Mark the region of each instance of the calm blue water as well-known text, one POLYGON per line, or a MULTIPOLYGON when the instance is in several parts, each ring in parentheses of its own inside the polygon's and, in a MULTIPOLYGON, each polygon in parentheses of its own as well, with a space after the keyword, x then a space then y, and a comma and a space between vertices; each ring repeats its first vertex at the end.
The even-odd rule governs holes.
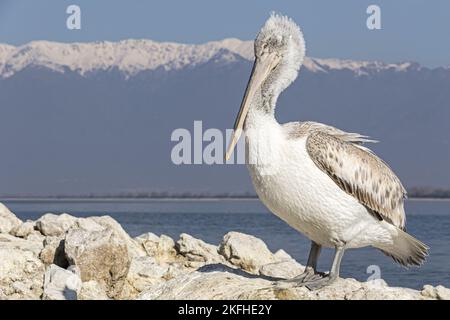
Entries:
MULTIPOLYGON (((251 234, 264 240, 270 249, 274 251, 282 248, 300 262, 305 265, 309 249, 309 240, 269 213, 258 200, 247 200, 159 201, 121 201, 34 201, 30 202, 16 201, 3 201, 22 220, 30 219, 34 220, 48 212, 59 213, 66 212, 79 217, 108 214, 117 220, 132 237, 148 232, 168 235, 177 240, 180 233, 184 232, 217 245, 228 231, 238 231, 251 234)), ((390 259, 377 250, 372 248, 349 250, 345 254, 341 270, 343 277, 351 277, 364 281, 371 275, 366 272, 369 265, 379 265, 381 272, 381 276, 388 284, 416 288, 421 288, 425 284, 450 286, 450 201, 427 201, 411 200, 406 203, 408 232, 420 239, 431 247, 430 256, 424 267, 407 269, 397 265, 390 259)), ((324 249, 318 267, 323 270, 329 270, 333 253, 331 249, 324 249)))

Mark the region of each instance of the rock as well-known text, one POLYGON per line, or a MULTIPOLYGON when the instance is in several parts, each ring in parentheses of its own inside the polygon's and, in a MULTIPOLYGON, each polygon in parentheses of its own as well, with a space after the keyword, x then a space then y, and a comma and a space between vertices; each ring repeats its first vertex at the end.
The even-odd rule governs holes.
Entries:
POLYGON ((261 266, 278 261, 276 257, 272 254, 263 241, 253 236, 237 232, 230 232, 225 235, 219 249, 219 253, 225 257, 225 259, 234 265, 253 273, 258 273, 261 266))
POLYGON ((274 254, 274 258, 278 261, 271 263, 269 263, 260 267, 259 274, 264 276, 271 277, 279 279, 290 279, 302 273, 306 269, 302 265, 297 262, 287 253, 281 249, 274 254))
POLYGON ((169 263, 168 269, 164 276, 163 275, 164 280, 169 280, 192 271, 192 269, 186 267, 186 266, 185 262, 171 262, 173 263, 169 263))
POLYGON ((159 255, 158 248, 159 241, 160 239, 156 234, 149 232, 138 236, 134 238, 134 241, 140 245, 143 248, 147 255, 155 257, 159 255))
POLYGON ((190 261, 206 263, 225 263, 223 256, 219 255, 217 247, 206 243, 187 234, 182 233, 179 240, 176 243, 175 247, 178 253, 186 258, 190 261))
POLYGON ((42 249, 42 242, 29 241, 24 239, 15 237, 9 234, 0 234, 0 299, 37 299, 42 295, 42 291, 44 271, 44 266, 38 258, 38 254, 42 249))
POLYGON ((135 238, 136 243, 140 244, 145 251, 146 255, 151 256, 161 262, 170 262, 176 260, 176 256, 175 243, 172 238, 165 235, 162 235, 159 237, 152 233, 146 233, 135 238))
POLYGON ((305 269, 283 250, 278 250, 274 255, 261 240, 250 235, 234 232, 226 234, 219 248, 184 233, 176 243, 168 236, 149 233, 131 239, 118 223, 109 217, 76 218, 65 214, 59 216, 47 214, 35 223, 31 221, 17 223, 6 233, 0 233, 0 299, 135 299, 260 299, 298 299, 302 300, 339 299, 415 299, 419 300, 438 299, 450 299, 450 289, 444 287, 425 285, 422 291, 405 288, 390 287, 381 279, 361 283, 353 279, 339 279, 330 286, 314 291, 288 283, 274 281, 281 278, 293 278, 305 269))
POLYGON ((69 264, 65 255, 64 249, 65 241, 65 235, 58 236, 50 236, 46 237, 43 243, 45 247, 40 251, 39 257, 44 264, 49 265, 54 264, 58 266, 64 268, 68 268, 69 264))
POLYGON ((109 216, 82 218, 78 218, 65 214, 58 215, 52 214, 46 214, 36 221, 36 227, 42 234, 47 236, 45 239, 45 247, 41 255, 43 262, 47 264, 55 264, 64 268, 68 265, 65 257, 61 253, 64 249, 64 238, 67 231, 74 229, 82 229, 88 231, 102 231, 109 228, 115 233, 117 237, 121 238, 127 245, 130 258, 134 256, 141 256, 145 255, 145 251, 134 240, 130 238, 119 224, 109 216))
MULTIPOLYGON (((137 276, 141 278, 158 280, 162 278, 168 270, 169 265, 163 264, 162 265, 156 262, 154 258, 150 257, 135 257, 132 262, 129 271, 129 275, 133 275, 137 276)), ((140 286, 137 290, 142 290, 144 286, 140 286)))
POLYGON ((245 298, 250 299, 254 296, 263 299, 270 296, 261 292, 263 288, 270 285, 270 281, 259 278, 246 278, 229 272, 213 271, 209 272, 201 272, 195 271, 178 277, 168 281, 148 288, 137 297, 138 300, 171 299, 190 299, 194 300, 201 299, 205 299, 209 300, 216 299, 241 299, 245 298))
POLYGON ((70 228, 80 228, 89 231, 101 231, 105 229, 105 227, 94 220, 94 217, 89 217, 91 218, 78 218, 76 221, 75 225, 70 228))
POLYGON ((339 279, 332 285, 316 291, 311 291, 304 287, 296 287, 292 285, 278 285, 271 280, 260 277, 237 270, 215 267, 216 269, 197 271, 183 275, 172 280, 149 287, 136 298, 141 300, 154 299, 200 299, 204 300, 219 299, 234 299, 269 300, 273 299, 322 300, 385 299, 423 299, 419 291, 401 288, 391 288, 384 285, 369 283, 361 283, 353 279, 339 279))
POLYGON ((448 288, 443 287, 442 285, 439 285, 435 287, 437 295, 437 298, 441 300, 450 300, 450 289, 448 288))
POLYGON ((36 227, 43 235, 48 236, 59 236, 63 234, 68 230, 76 223, 77 220, 78 219, 65 213, 57 215, 51 213, 47 213, 40 218, 36 221, 36 227))
POLYGON ((15 216, 4 204, 0 203, 0 233, 8 233, 14 228, 18 226, 23 222, 15 216))
POLYGON ((437 293, 434 287, 430 285, 424 285, 423 289, 422 289, 421 293, 424 297, 433 299, 437 299, 437 293))
POLYGON ((87 281, 94 280, 107 289, 106 293, 109 297, 113 298, 120 295, 130 264, 127 243, 110 228, 100 231, 89 231, 81 229, 73 229, 68 231, 65 241, 65 252, 68 262, 79 267, 82 281, 87 281))
POLYGON ((145 233, 134 238, 135 241, 143 246, 146 241, 159 242, 159 237, 155 234, 151 232, 147 232, 149 233, 145 233))
POLYGON ((293 258, 286 252, 282 249, 280 249, 276 252, 275 252, 274 256, 276 260, 280 261, 293 260, 293 258))
POLYGON ((0 247, 0 300, 5 299, 39 299, 42 294, 43 290, 44 266, 32 250, 21 250, 19 246, 15 248, 3 246, 4 247, 0 247))
POLYGON ((85 282, 82 283, 81 288, 77 296, 78 300, 109 300, 109 298, 106 294, 104 288, 97 282, 93 280, 85 282))
POLYGON ((175 252, 175 243, 173 239, 172 238, 164 234, 160 236, 158 246, 158 250, 161 252, 167 253, 169 255, 173 255, 175 252))
POLYGON ((290 279, 302 273, 306 269, 302 265, 291 259, 292 260, 288 260, 277 262, 271 263, 261 266, 259 273, 262 275, 275 278, 282 279, 290 279))
POLYGON ((160 264, 152 257, 146 256, 144 257, 136 257, 132 260, 126 279, 126 284, 123 289, 121 295, 121 299, 131 299, 138 295, 143 290, 151 285, 165 281, 164 277, 169 269, 169 265, 165 263, 160 264))
POLYGON ((94 221, 105 228, 109 228, 113 230, 118 237, 126 244, 130 258, 130 259, 137 256, 145 256, 145 252, 139 244, 129 236, 119 223, 109 216, 103 216, 99 217, 94 217, 88 218, 94 221))
POLYGON ((48 300, 76 300, 79 292, 81 288, 81 281, 80 277, 76 274, 68 270, 66 270, 56 265, 50 265, 45 273, 44 280, 43 299, 48 300))
POLYGON ((36 230, 34 230, 35 224, 33 221, 27 221, 15 226, 12 230, 11 228, 10 234, 21 238, 26 238, 36 230))
POLYGON ((34 230, 23 239, 25 239, 29 241, 39 242, 43 243, 45 239, 45 235, 44 237, 38 230, 34 230))
POLYGON ((32 241, 16 237, 9 234, 0 234, 0 249, 17 249, 23 251, 30 251, 33 255, 37 257, 41 251, 43 247, 43 243, 39 241, 32 241))
POLYGON ((450 300, 450 289, 444 287, 440 285, 434 287, 430 285, 425 285, 422 290, 421 293, 424 297, 433 299, 446 300, 450 300))

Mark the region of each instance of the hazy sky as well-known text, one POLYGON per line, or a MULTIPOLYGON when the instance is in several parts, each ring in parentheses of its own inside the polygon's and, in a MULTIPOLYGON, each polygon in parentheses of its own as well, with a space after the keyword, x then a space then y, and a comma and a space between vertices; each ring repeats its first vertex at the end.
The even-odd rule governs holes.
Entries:
POLYGON ((169 0, 147 1, 129 0, 125 1, 105 0, 0 0, 0 42, 19 45, 32 40, 77 41, 116 40, 131 38, 148 38, 160 41, 172 41, 190 43, 198 43, 230 37, 237 37, 243 39, 253 39, 259 28, 272 10, 289 15, 302 26, 306 39, 308 55, 318 57, 329 57, 391 61, 413 60, 428 66, 450 65, 450 43, 448 36, 450 29, 450 1, 446 0, 383 0, 341 0, 271 0, 229 0, 225 1, 201 0, 169 0), (66 25, 66 7, 71 4, 80 5, 82 12, 82 30, 67 30, 66 25), (367 15, 366 10, 369 4, 378 4, 381 8, 382 30, 369 31, 366 26, 367 15))

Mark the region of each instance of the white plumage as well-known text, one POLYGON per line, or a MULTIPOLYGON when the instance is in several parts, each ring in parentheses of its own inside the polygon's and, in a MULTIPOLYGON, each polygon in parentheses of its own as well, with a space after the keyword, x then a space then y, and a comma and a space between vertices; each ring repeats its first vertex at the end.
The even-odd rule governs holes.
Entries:
POLYGON ((365 136, 354 133, 347 133, 333 127, 313 122, 279 124, 276 120, 274 114, 277 99, 280 93, 294 81, 304 58, 305 47, 302 33, 296 24, 286 17, 272 15, 261 30, 255 41, 255 63, 235 125, 235 133, 227 153, 228 158, 243 129, 245 133, 249 162, 248 167, 257 194, 269 210, 313 241, 305 273, 294 279, 295 283, 314 289, 329 284, 338 277, 340 263, 345 249, 372 246, 378 248, 403 265, 421 265, 427 254, 427 247, 404 231, 405 219, 403 204, 406 192, 400 181, 388 166, 371 151, 361 144, 372 141, 365 136), (336 254, 329 276, 322 276, 316 271, 317 260, 322 246, 336 248, 336 254))

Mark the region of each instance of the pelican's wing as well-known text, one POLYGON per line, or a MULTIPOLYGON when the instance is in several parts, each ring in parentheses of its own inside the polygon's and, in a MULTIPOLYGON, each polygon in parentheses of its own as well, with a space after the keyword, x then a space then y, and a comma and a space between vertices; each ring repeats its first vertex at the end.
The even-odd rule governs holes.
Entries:
POLYGON ((399 179, 388 166, 385 162, 384 162, 368 149, 359 145, 347 136, 316 128, 310 131, 306 143, 306 147, 309 154, 314 163, 323 171, 343 190, 357 199, 362 204, 368 208, 371 213, 384 220, 402 229, 405 227, 405 215, 403 205, 404 198, 406 197, 406 192, 399 179))
POLYGON ((367 142, 375 143, 379 141, 371 139, 367 136, 356 133, 351 133, 343 131, 332 126, 326 125, 321 123, 310 121, 305 122, 292 122, 284 124, 283 126, 287 133, 289 138, 299 138, 307 135, 312 132, 316 131, 320 131, 337 137, 344 141, 347 141, 361 146, 364 143, 369 143, 367 142))

